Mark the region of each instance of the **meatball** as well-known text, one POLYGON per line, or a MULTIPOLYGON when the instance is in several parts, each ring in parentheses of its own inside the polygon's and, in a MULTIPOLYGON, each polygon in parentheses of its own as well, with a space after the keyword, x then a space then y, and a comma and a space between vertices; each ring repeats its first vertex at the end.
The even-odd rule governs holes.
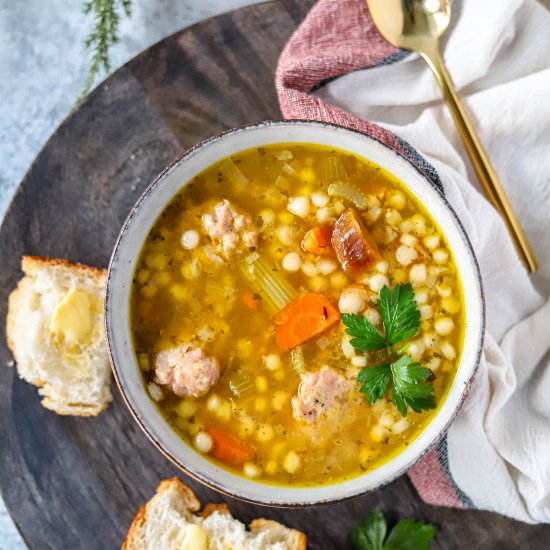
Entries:
POLYGON ((220 376, 220 366, 216 359, 205 356, 203 350, 190 344, 186 344, 181 346, 160 352, 155 359, 154 365, 155 369, 155 382, 174 392, 177 396, 189 396, 195 398, 205 395, 218 381, 220 376))
POLYGON ((202 219, 203 227, 210 238, 217 244, 218 252, 222 253, 226 258, 237 252, 241 251, 245 247, 253 247, 257 245, 258 237, 258 229, 254 226, 250 215, 234 206, 229 200, 225 199, 215 205, 213 213, 203 214, 202 219))
POLYGON ((329 367, 324 365, 319 371, 305 375, 298 389, 298 395, 293 398, 292 405, 294 415, 297 420, 310 423, 315 421, 335 407, 345 405, 347 400, 347 395, 352 386, 352 382, 345 377, 329 367))

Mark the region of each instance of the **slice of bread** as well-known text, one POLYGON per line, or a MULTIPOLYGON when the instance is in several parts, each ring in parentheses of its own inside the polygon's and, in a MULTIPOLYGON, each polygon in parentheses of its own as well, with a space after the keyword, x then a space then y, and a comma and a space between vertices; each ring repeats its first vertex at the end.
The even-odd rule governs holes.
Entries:
POLYGON ((22 260, 22 269, 25 274, 9 297, 7 321, 7 339, 17 364, 17 369, 21 378, 40 387, 39 393, 43 397, 42 406, 63 415, 94 416, 104 410, 112 399, 110 388, 111 373, 105 337, 103 318, 103 302, 106 280, 106 271, 59 259, 25 256, 22 260))
POLYGON ((251 522, 249 530, 239 521, 232 517, 226 504, 208 504, 202 513, 197 513, 200 507, 200 503, 192 490, 177 477, 160 482, 155 495, 146 505, 141 507, 134 519, 121 550, 306 550, 306 538, 304 534, 296 530, 288 528, 272 520, 258 519, 251 522))

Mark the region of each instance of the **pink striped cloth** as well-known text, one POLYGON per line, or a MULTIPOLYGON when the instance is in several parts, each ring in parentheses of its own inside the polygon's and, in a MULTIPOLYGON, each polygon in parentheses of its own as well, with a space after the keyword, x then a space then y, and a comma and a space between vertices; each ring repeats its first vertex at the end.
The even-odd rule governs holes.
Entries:
MULTIPOLYGON (((276 72, 276 87, 283 116, 288 119, 305 119, 333 123, 360 131, 385 143, 407 158, 421 170, 434 185, 442 189, 436 170, 408 144, 394 134, 371 122, 350 114, 311 95, 310 92, 328 80, 354 71, 394 62, 408 54, 393 47, 381 36, 375 27, 364 0, 320 0, 312 9, 293 35, 281 55, 276 72)), ((408 471, 409 477, 423 500, 431 504, 459 508, 473 507, 471 501, 454 482, 448 468, 447 442, 445 437, 440 444, 408 471)))

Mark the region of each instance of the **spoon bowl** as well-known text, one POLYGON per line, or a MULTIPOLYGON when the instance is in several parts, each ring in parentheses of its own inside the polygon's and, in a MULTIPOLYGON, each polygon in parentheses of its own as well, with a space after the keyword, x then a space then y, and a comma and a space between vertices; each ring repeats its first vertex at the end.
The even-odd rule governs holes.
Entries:
POLYGON ((451 15, 450 6, 447 0, 429 0, 425 1, 411 0, 398 0, 372 1, 367 1, 373 21, 385 39, 396 47, 416 51, 420 51, 424 42, 440 38, 449 26, 451 15))

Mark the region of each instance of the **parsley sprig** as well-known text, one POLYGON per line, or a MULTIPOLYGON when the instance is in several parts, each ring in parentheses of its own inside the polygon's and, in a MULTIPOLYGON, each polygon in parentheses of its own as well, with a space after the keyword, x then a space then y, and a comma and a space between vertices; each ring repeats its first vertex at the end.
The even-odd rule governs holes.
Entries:
MULTIPOLYGON (((420 314, 416 307, 413 288, 410 284, 396 286, 391 292, 387 285, 382 288, 377 304, 379 309, 384 329, 384 334, 380 333, 366 317, 359 317, 354 314, 342 314, 342 320, 346 327, 346 333, 352 336, 350 343, 359 351, 366 351, 391 348, 416 335, 420 326, 420 314)), ((435 408, 435 403, 433 395, 434 389, 427 381, 433 374, 430 370, 413 361, 409 355, 401 355, 393 362, 372 367, 363 368, 358 375, 358 381, 362 384, 360 390, 366 397, 369 404, 373 404, 387 393, 388 385, 391 379, 392 384, 391 399, 402 415, 407 416, 408 406, 417 413, 435 408)), ((396 355, 403 353, 408 345, 396 351, 396 355)))
POLYGON ((434 525, 420 521, 405 519, 398 522, 386 538, 387 530, 386 520, 378 507, 360 524, 354 527, 352 533, 352 540, 355 550, 428 550, 436 533, 436 529, 434 525))

